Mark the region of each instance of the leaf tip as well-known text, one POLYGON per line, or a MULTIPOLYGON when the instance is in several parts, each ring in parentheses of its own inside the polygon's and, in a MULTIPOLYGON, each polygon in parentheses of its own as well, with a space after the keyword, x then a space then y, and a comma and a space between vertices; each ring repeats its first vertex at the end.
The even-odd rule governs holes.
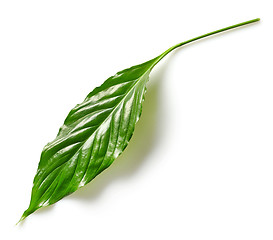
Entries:
POLYGON ((15 225, 17 225, 21 223, 27 216, 26 216, 23 214, 20 219, 15 225))
POLYGON ((34 211, 32 210, 27 209, 26 212, 25 210, 20 219, 16 224, 17 226, 19 224, 26 218, 35 211, 34 209, 34 211))

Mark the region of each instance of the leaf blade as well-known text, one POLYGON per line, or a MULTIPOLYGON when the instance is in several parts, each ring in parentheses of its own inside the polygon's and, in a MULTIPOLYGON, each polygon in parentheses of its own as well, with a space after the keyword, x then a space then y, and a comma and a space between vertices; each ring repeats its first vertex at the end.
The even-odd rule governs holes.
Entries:
POLYGON ((72 193, 81 187, 87 184, 99 174, 110 166, 115 159, 121 154, 126 147, 133 133, 136 123, 141 115, 142 105, 146 88, 146 84, 149 79, 149 73, 156 59, 144 63, 124 70, 106 80, 101 86, 94 89, 85 99, 82 103, 77 105, 70 111, 58 133, 56 138, 45 146, 42 152, 36 175, 34 179, 30 204, 28 208, 24 213, 22 217, 26 217, 38 209, 55 203, 64 197, 72 193))

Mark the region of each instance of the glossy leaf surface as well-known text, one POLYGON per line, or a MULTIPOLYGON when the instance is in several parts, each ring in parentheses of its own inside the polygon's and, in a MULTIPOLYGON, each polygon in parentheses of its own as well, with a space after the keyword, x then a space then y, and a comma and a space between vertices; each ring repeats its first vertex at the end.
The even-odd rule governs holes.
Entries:
POLYGON ((230 29, 258 21, 259 19, 253 20, 212 32, 176 45, 172 47, 157 57, 149 61, 122 71, 106 80, 100 87, 96 88, 86 97, 84 101, 73 108, 68 115, 56 138, 45 146, 42 152, 36 175, 34 179, 30 204, 28 208, 24 213, 21 219, 22 220, 29 215, 41 207, 53 204, 88 183, 104 170, 109 167, 112 163, 122 152, 126 147, 133 133, 136 123, 140 117, 147 83, 149 79, 149 75, 152 69, 163 57, 176 48, 199 39, 230 29))
POLYGON ((88 183, 101 172, 111 165, 114 159, 117 158, 127 145, 133 133, 136 123, 140 117, 146 86, 151 68, 156 60, 152 60, 119 72, 105 81, 100 87, 94 89, 86 98, 83 102, 72 109, 68 115, 55 140, 47 144, 43 149, 37 173, 34 179, 30 206, 24 213, 26 216, 43 206, 50 205, 56 202, 65 196, 70 194, 88 183))

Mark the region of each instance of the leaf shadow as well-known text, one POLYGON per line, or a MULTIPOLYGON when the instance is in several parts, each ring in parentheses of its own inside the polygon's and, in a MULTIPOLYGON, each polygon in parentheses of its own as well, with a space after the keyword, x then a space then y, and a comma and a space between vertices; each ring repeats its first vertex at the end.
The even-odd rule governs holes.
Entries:
POLYGON ((85 186, 79 189, 67 198, 74 200, 88 201, 89 202, 94 201, 101 196, 102 193, 116 181, 125 180, 133 177, 144 165, 145 160, 148 160, 148 156, 156 146, 160 138, 158 128, 159 127, 158 120, 160 118, 159 114, 161 114, 160 104, 159 97, 160 99, 161 86, 167 66, 167 62, 171 58, 166 58, 165 63, 158 65, 156 70, 151 75, 150 80, 147 86, 147 91, 145 95, 145 100, 143 103, 142 113, 140 119, 137 123, 133 136, 123 153, 115 160, 111 166, 99 175, 88 184, 85 186))

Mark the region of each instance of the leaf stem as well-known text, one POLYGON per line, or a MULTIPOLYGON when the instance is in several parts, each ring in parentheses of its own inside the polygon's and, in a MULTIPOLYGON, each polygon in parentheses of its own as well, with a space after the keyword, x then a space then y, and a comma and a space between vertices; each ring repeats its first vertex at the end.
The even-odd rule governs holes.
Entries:
POLYGON ((251 20, 237 24, 224 28, 208 33, 191 39, 180 43, 175 45, 168 49, 160 55, 156 58, 158 58, 154 65, 152 66, 154 66, 163 58, 169 53, 175 49, 179 47, 190 43, 203 38, 220 33, 229 30, 246 25, 256 22, 260 21, 260 18, 256 18, 256 19, 251 20))

